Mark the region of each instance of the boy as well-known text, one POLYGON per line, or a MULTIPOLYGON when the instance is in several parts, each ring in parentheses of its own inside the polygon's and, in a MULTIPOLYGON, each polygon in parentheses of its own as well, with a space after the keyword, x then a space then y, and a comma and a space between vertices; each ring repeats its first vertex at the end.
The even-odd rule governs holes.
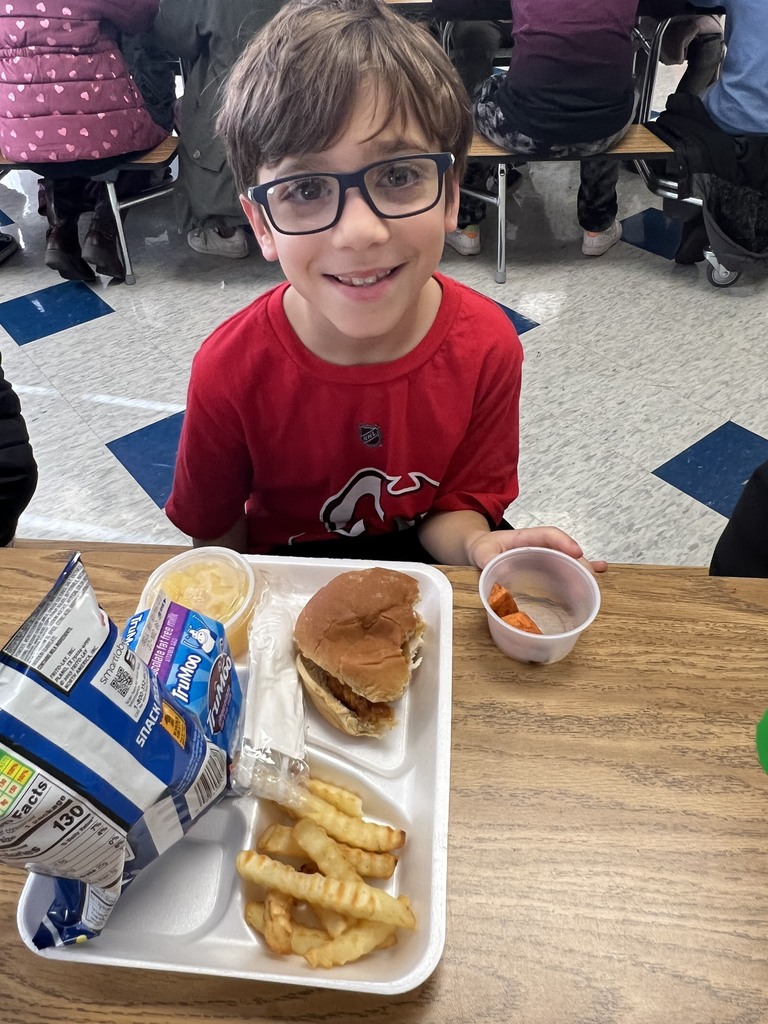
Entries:
POLYGON ((167 515, 197 543, 219 544, 257 553, 429 561, 480 566, 509 546, 547 545, 581 557, 577 543, 556 528, 493 531, 517 493, 518 405, 522 351, 516 333, 498 305, 436 273, 446 232, 456 227, 458 192, 472 130, 467 95, 438 43, 377 0, 291 0, 250 43, 231 74, 219 123, 244 209, 266 260, 279 260, 287 280, 224 323, 203 345, 193 363, 188 404, 167 515))

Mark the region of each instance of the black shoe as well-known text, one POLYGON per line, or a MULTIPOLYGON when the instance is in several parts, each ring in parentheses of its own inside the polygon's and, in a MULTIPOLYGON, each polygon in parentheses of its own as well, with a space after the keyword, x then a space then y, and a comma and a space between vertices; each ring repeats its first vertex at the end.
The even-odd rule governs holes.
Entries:
POLYGON ((92 226, 86 235, 83 245, 82 254, 83 260, 95 267, 96 273, 120 280, 125 280, 125 270, 118 253, 116 238, 108 236, 92 226))
POLYGON ((19 249, 19 246, 17 240, 11 236, 4 233, 0 233, 0 263, 1 263, 19 249))
POLYGON ((55 270, 66 280, 79 280, 91 283, 97 279, 90 266, 82 259, 79 244, 76 225, 64 225, 48 229, 46 236, 45 265, 55 270))

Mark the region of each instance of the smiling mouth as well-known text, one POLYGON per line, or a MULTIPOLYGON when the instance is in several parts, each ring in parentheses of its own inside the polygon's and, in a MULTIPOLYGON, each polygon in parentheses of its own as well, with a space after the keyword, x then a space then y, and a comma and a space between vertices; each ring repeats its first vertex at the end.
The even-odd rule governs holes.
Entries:
POLYGON ((356 287, 365 287, 374 285, 391 274, 395 268, 362 276, 351 275, 349 276, 331 275, 336 280, 345 285, 356 287))

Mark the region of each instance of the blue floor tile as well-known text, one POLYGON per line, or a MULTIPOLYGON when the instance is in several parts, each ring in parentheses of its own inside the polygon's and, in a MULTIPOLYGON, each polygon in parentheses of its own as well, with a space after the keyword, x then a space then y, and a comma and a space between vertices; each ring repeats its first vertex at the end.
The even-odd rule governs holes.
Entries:
POLYGON ((653 472, 656 476, 728 518, 747 480, 755 468, 768 458, 768 440, 729 420, 653 472))
POLYGON ((27 294, 0 304, 0 324, 19 346, 115 312, 83 282, 67 281, 62 283, 27 294))
POLYGON ((12 224, 13 220, 0 208, 0 227, 3 227, 12 224))
POLYGON ((655 208, 650 208, 622 220, 622 240, 632 245, 668 259, 673 259, 679 245, 682 227, 680 222, 674 220, 655 208))
POLYGON ((162 508, 167 501, 171 491, 175 463, 184 413, 178 413, 109 442, 107 447, 156 504, 162 508))
POLYGON ((523 315, 501 303, 496 303, 512 322, 518 334, 521 335, 533 328, 539 326, 539 323, 523 315))

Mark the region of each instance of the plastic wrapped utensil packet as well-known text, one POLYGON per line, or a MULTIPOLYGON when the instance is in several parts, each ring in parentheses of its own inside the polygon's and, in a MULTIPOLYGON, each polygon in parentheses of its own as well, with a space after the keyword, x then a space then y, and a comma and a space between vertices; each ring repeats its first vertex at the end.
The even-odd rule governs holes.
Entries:
POLYGON ((223 749, 231 759, 235 751, 242 701, 242 692, 223 624, 207 616, 179 605, 160 592, 149 609, 135 613, 128 621, 123 634, 127 644, 149 667, 173 698, 197 715, 207 737, 223 749))
POLYGON ((249 682, 245 697, 240 747, 232 772, 231 784, 235 793, 272 799, 284 804, 294 803, 303 792, 302 781, 308 777, 309 771, 305 758, 305 724, 303 694, 295 666, 293 631, 296 618, 306 599, 283 580, 273 580, 251 621, 249 643, 249 682))
POLYGON ((98 936, 121 893, 143 868, 184 835, 196 819, 224 793, 227 776, 226 755, 206 737, 197 717, 169 696, 149 669, 118 636, 117 627, 100 607, 78 554, 73 556, 50 591, 0 653, 0 861, 55 877, 55 895, 33 938, 38 949, 98 936))

